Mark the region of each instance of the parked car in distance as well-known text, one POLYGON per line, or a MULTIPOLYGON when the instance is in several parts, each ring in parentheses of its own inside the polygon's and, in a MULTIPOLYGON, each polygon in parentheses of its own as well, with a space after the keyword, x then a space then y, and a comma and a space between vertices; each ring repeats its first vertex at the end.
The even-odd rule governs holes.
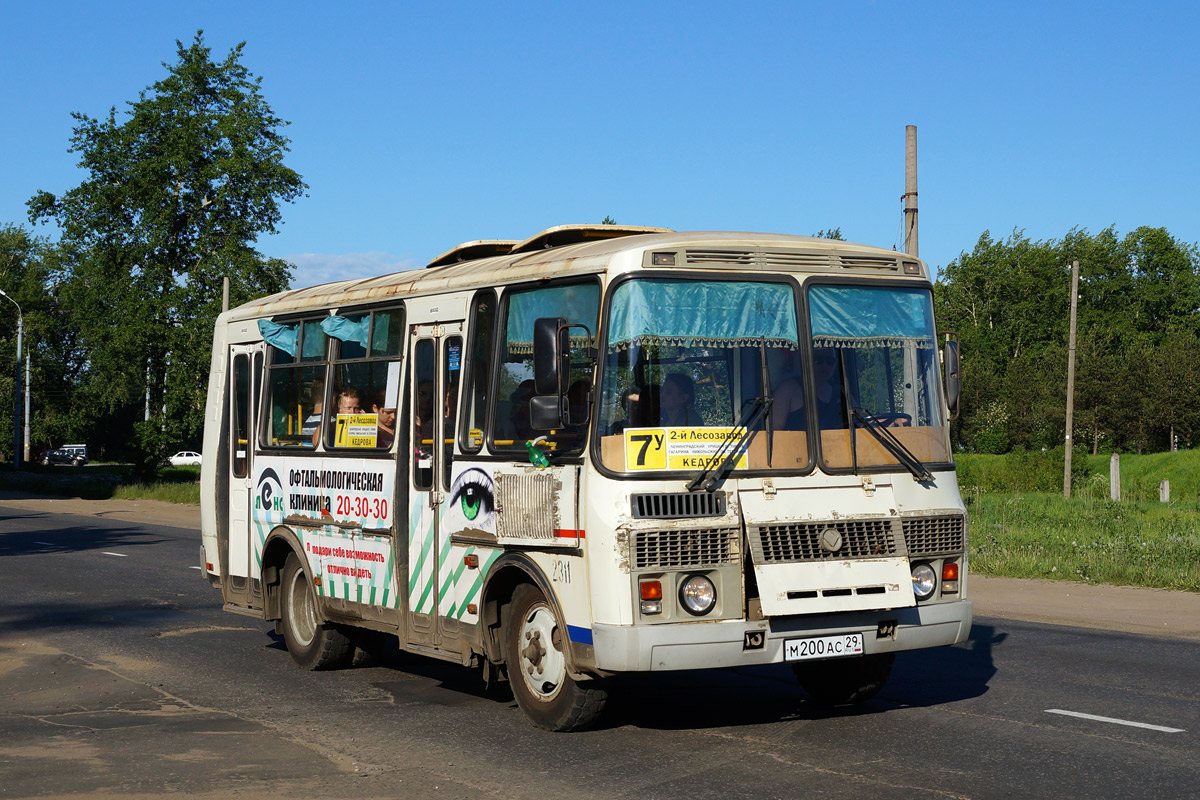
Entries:
POLYGON ((40 463, 45 466, 56 464, 65 464, 75 466, 81 466, 87 464, 88 460, 86 456, 79 453, 63 449, 55 449, 43 453, 40 459, 40 463))
POLYGON ((169 463, 173 466, 195 465, 197 466, 201 465, 202 457, 200 453, 191 451, 181 451, 168 458, 169 463))

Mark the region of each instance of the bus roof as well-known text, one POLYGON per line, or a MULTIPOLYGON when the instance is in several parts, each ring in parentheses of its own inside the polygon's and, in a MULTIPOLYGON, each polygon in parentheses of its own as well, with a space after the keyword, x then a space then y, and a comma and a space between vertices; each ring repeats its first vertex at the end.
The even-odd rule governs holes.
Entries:
POLYGON ((606 270, 615 253, 626 251, 675 252, 679 258, 675 266, 696 269, 738 269, 812 272, 847 271, 884 275, 888 272, 909 277, 927 277, 926 267, 915 257, 895 251, 842 241, 799 235, 712 231, 676 232, 660 227, 564 225, 551 228, 521 243, 514 240, 476 240, 459 245, 434 259, 425 269, 415 269, 374 277, 349 280, 278 293, 243 304, 227 313, 226 320, 259 318, 326 308, 347 307, 402 297, 479 286, 483 273, 491 273, 485 285, 499 285, 546 278, 593 274, 606 270))

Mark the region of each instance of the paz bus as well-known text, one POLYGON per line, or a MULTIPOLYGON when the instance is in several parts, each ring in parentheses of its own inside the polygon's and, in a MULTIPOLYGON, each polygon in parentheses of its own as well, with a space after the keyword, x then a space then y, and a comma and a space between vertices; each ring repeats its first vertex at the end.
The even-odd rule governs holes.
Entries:
POLYGON ((394 635, 402 650, 481 669, 485 681, 508 681, 519 707, 533 724, 555 731, 586 727, 600 715, 615 674, 786 663, 815 702, 859 702, 880 691, 897 652, 964 642, 973 620, 967 580, 967 517, 957 484, 948 431, 959 395, 957 343, 935 332, 930 274, 922 260, 894 251, 811 237, 572 224, 549 229, 525 241, 478 240, 455 247, 419 270, 282 292, 224 312, 216 322, 207 402, 202 475, 202 563, 226 610, 274 622, 296 664, 309 670, 340 668, 394 635))

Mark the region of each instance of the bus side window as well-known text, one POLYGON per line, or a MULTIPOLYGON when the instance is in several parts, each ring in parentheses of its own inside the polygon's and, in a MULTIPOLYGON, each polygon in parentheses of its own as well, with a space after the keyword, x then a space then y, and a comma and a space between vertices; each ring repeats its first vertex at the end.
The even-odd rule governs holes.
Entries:
POLYGON ((449 490, 452 478, 452 463, 458 405, 460 378, 461 374, 463 338, 458 336, 447 337, 444 347, 443 374, 444 398, 444 423, 442 439, 444 444, 443 473, 444 489, 449 490))
MULTIPOLYGON (((570 325, 584 326, 595 336, 600 304, 599 284, 592 281, 513 289, 505 294, 504 311, 498 331, 504 337, 500 340, 497 393, 501 405, 507 400, 507 413, 498 413, 493 421, 492 444, 496 450, 522 451, 526 442, 542 434, 547 435, 547 446, 557 453, 578 452, 584 446, 583 425, 553 432, 533 431, 530 416, 530 402, 535 393, 532 350, 534 320, 546 317, 563 317, 570 325)), ((573 363, 565 384, 570 386, 582 380, 576 389, 576 396, 585 395, 592 384, 590 366, 573 363)), ((571 350, 576 353, 595 343, 586 340, 580 327, 571 331, 571 350)))
POLYGON ((413 363, 413 390, 411 422, 412 426, 413 460, 413 474, 414 487, 419 490, 430 490, 433 485, 433 439, 436 427, 433 417, 436 408, 441 413, 436 397, 436 354, 433 339, 422 339, 415 344, 413 363))
POLYGON ((247 473, 247 455, 250 444, 248 440, 250 412, 250 383, 249 360, 246 354, 236 354, 233 363, 233 375, 232 422, 231 429, 232 439, 230 446, 232 457, 232 473, 234 477, 245 478, 247 473))
POLYGON ((313 432, 317 430, 321 416, 326 373, 327 338, 321 328, 319 319, 278 324, 267 320, 260 322, 260 329, 270 347, 271 358, 267 369, 266 396, 267 411, 262 429, 261 444, 271 447, 314 447, 313 432))
POLYGON ((493 357, 494 329, 496 300, 494 291, 488 290, 477 293, 470 325, 470 349, 465 355, 465 374, 463 378, 463 414, 466 422, 459 437, 460 450, 464 453, 478 453, 482 447, 486 428, 489 396, 489 379, 493 357))
MULTIPOLYGON (((345 395, 345 406, 358 410, 346 412, 365 416, 373 415, 375 419, 375 437, 359 436, 338 440, 332 418, 326 424, 326 448, 388 450, 394 442, 399 396, 400 359, 403 340, 403 308, 392 308, 357 312, 341 312, 326 320, 327 333, 335 340, 331 399, 345 395)), ((331 400, 331 414, 337 413, 337 403, 331 400)))

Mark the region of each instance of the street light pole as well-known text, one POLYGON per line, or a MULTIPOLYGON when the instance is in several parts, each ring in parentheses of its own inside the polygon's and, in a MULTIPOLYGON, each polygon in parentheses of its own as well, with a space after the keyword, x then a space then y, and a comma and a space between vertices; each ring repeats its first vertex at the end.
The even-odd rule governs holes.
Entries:
POLYGON ((23 335, 23 313, 17 301, 8 295, 1 289, 0 294, 14 303, 18 311, 17 345, 14 390, 14 424, 13 455, 14 469, 19 471, 21 462, 21 378, 23 335))

